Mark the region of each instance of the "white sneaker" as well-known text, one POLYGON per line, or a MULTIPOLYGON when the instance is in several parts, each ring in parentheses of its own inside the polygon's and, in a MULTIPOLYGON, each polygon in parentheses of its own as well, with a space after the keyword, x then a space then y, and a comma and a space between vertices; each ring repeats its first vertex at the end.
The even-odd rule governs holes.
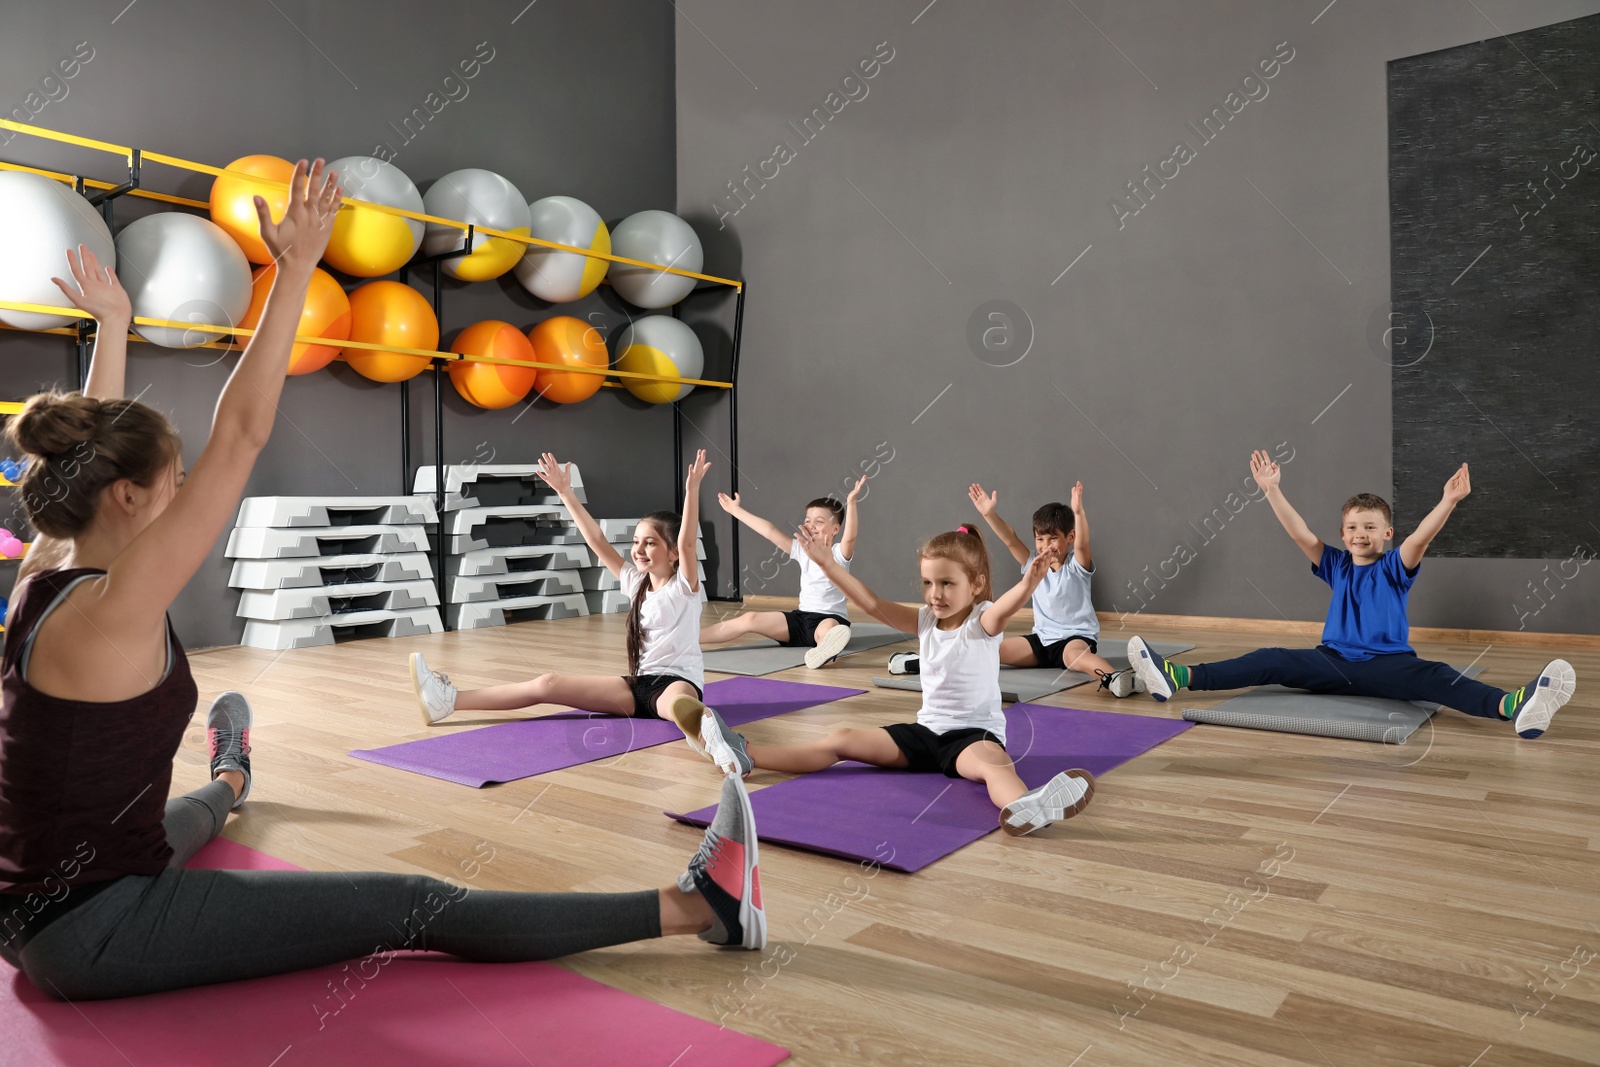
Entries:
POLYGON ((432 725, 447 718, 453 713, 458 690, 450 682, 445 674, 428 669, 422 653, 412 653, 410 657, 410 668, 416 696, 426 724, 432 725))
POLYGON ((1054 822, 1074 816, 1087 806, 1095 791, 1095 779, 1092 773, 1082 769, 1073 769, 1058 774, 1044 785, 1026 793, 1001 810, 1000 826, 1008 835, 1019 836, 1031 833, 1054 822))
POLYGON ((1566 660, 1558 658, 1549 662, 1535 680, 1511 694, 1514 713, 1514 727, 1519 736, 1526 739, 1538 738, 1546 731, 1555 714, 1575 694, 1576 682, 1575 670, 1566 660))
POLYGON ((891 654, 888 663, 888 671, 892 675, 920 674, 920 658, 918 653, 905 652, 891 654))
POLYGON ((1148 689, 1143 682, 1132 669, 1100 674, 1101 681, 1100 688, 1108 691, 1114 697, 1120 699, 1139 693, 1147 693, 1148 689))
POLYGON ((805 666, 812 670, 819 669, 838 657, 847 645, 851 636, 851 627, 841 623, 834 626, 824 635, 820 642, 805 653, 805 666))

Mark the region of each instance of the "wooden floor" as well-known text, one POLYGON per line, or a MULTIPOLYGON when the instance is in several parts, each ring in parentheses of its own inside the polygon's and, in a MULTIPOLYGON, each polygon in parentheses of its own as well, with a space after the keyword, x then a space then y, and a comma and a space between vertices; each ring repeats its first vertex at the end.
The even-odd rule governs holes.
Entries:
MULTIPOLYGON (((1543 740, 1521 742, 1506 725, 1443 711, 1405 747, 1198 726, 1106 776, 1086 813, 1025 839, 995 834, 912 876, 882 870, 867 880, 855 864, 772 846, 761 857, 772 944, 764 955, 713 951, 691 937, 598 951, 564 962, 589 977, 793 1049, 794 1064, 1187 1064, 1474 1065, 1600 1063, 1600 651, 1420 642, 1421 655, 1485 666, 1484 680, 1504 687, 1523 683, 1553 654, 1567 655, 1579 672, 1579 691, 1543 740)), ((716 771, 679 743, 479 791, 350 759, 346 751, 430 736, 415 707, 404 664, 416 649, 465 687, 504 682, 551 670, 616 674, 624 668, 622 617, 608 616, 279 653, 229 647, 192 657, 203 702, 227 688, 245 691, 255 707, 254 793, 226 835, 311 869, 417 871, 461 878, 462 863, 494 850, 473 884, 486 888, 611 891, 666 884, 696 847, 699 833, 661 816, 715 801, 716 771)), ((777 677, 867 687, 868 694, 751 726, 765 740, 809 739, 840 725, 879 725, 912 717, 917 694, 870 689, 891 649, 877 649, 814 673, 800 668, 777 677)), ((1145 637, 1194 641, 1190 664, 1293 641, 1265 624, 1260 632, 1215 633, 1152 627, 1145 637)), ((1098 695, 1087 685, 1044 703, 1176 718, 1176 705, 1098 695)), ((201 714, 179 754, 175 791, 206 780, 201 714)), ((462 730, 499 720, 473 712, 449 727, 462 730)), ((784 777, 758 771, 752 790, 784 777)))

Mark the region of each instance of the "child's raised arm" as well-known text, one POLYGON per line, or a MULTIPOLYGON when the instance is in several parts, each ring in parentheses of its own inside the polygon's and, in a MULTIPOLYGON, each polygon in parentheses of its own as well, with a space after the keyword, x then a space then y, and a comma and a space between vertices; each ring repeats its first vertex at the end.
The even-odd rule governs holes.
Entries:
POLYGON ((681 520, 678 543, 680 573, 684 575, 691 592, 699 592, 698 566, 699 500, 702 481, 710 466, 704 449, 700 449, 688 469, 685 486, 685 500, 681 520))
POLYGON ((997 536, 1010 552, 1018 564, 1026 564, 1032 555, 1011 525, 998 515, 997 506, 998 490, 987 495, 980 484, 972 483, 969 488, 969 498, 997 536))
POLYGON ((1417 528, 1400 546, 1400 558, 1406 570, 1411 571, 1418 567, 1427 549, 1459 502, 1471 493, 1469 466, 1464 462, 1445 484, 1441 500, 1421 522, 1417 528))
POLYGON ((901 632, 913 634, 917 632, 918 610, 881 597, 839 565, 833 556, 830 545, 813 535, 808 527, 802 525, 794 535, 808 556, 823 569, 829 580, 852 601, 873 617, 901 632))
POLYGON ((851 490, 846 499, 845 517, 840 540, 841 553, 847 561, 853 559, 859 526, 858 508, 860 495, 868 480, 867 475, 862 475, 851 490))
POLYGON ((1251 456, 1251 472, 1256 482, 1263 490, 1275 514, 1286 531, 1313 564, 1321 563, 1324 544, 1320 538, 1312 532, 1304 520, 1285 498, 1279 487, 1281 472, 1278 464, 1272 460, 1265 450, 1256 450, 1251 456))
POLYGON ((1093 566, 1090 542, 1090 533, 1086 512, 1083 505, 1083 489, 1081 480, 1074 485, 1071 494, 1071 506, 1074 516, 1074 554, 1079 566, 1086 570, 1092 570, 1093 566))
POLYGON ((991 636, 997 636, 1003 633, 1008 622, 1021 607, 1029 601, 1045 575, 1058 558, 1053 549, 1034 556, 1021 580, 1012 586, 991 604, 982 617, 983 629, 991 636))
POLYGON ((598 524, 573 492, 568 466, 559 463, 552 453, 543 453, 540 458, 537 472, 540 478, 555 491, 568 510, 586 542, 595 555, 598 563, 615 576, 619 576, 625 562, 608 541, 598 524))
POLYGON ((718 493, 718 502, 726 512, 771 542, 786 553, 790 550, 792 539, 773 523, 744 509, 737 493, 730 496, 724 493, 718 493))

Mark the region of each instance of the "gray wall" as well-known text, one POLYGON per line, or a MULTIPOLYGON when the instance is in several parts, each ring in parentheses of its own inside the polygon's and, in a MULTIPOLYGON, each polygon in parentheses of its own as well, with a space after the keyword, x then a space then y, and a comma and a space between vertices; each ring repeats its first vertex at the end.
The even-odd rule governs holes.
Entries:
MULTIPOLYGON (((641 0, 536 4, 469 4, 446 8, 413 0, 359 6, 280 0, 275 6, 112 2, 87 5, 12 5, 0 31, 0 109, 8 113, 82 40, 95 55, 36 118, 39 125, 219 165, 249 153, 338 157, 390 146, 394 162, 422 188, 447 171, 472 166, 504 173, 530 199, 560 193, 585 199, 610 222, 645 208, 671 209, 675 203, 672 15, 670 6, 641 0), (429 96, 456 95, 408 142, 393 129, 429 96), (441 84, 482 42, 495 51, 466 89, 441 84)), ((668 409, 646 408, 615 389, 567 409, 544 403, 492 413, 471 408, 446 384, 445 460, 524 460, 546 449, 581 463, 596 514, 630 515, 672 504, 671 418, 668 409)), ((276 433, 247 490, 249 495, 389 494, 401 491, 399 386, 370 383, 338 362, 328 370, 288 380, 276 433)), ((204 443, 212 407, 233 359, 131 345, 129 390, 171 414, 184 433, 189 463, 204 443)), ((503 318, 524 327, 551 314, 571 313, 619 328, 628 315, 605 288, 590 300, 553 309, 527 294, 510 277, 470 286, 447 281, 443 338, 481 318, 503 318)), ((242 631, 220 544, 172 610, 182 638, 192 646, 235 642, 242 631)), ((0 397, 19 398, 50 382, 72 383, 71 345, 66 339, 0 332, 0 397)), ((0 159, 118 179, 116 158, 19 135, 0 149, 0 159)), ((425 376, 412 389, 417 461, 432 461, 432 390, 425 376)), ((152 166, 145 171, 151 187, 204 200, 210 179, 152 166)), ((119 225, 151 209, 147 202, 124 199, 117 208, 119 225)))
MULTIPOLYGON (((892 448, 870 484, 857 573, 886 594, 915 598, 915 544, 974 515, 964 491, 973 479, 999 490, 1005 516, 1025 530, 1031 509, 1084 481, 1097 558, 1096 605, 1103 610, 1319 620, 1327 594, 1264 504, 1245 502, 1250 449, 1283 446, 1285 492, 1324 539, 1337 540, 1338 504, 1357 490, 1392 494, 1390 367, 1370 339, 1390 300, 1385 61, 1596 12, 1595 0, 1281 3, 1080 0, 1075 4, 935 2, 789 4, 686 0, 677 42, 679 208, 707 233, 708 272, 740 272, 751 282, 741 379, 741 482, 747 506, 782 523, 798 521, 803 503, 892 448), (1135 215, 1126 185, 1157 169, 1181 139, 1196 153, 1135 215), (1015 304, 1009 349, 1003 321, 988 322, 993 351, 972 340, 972 317, 992 299, 1015 304), (883 41, 894 57, 867 82, 841 81, 883 41), (1223 107, 1239 110, 1208 143, 1187 125, 1223 107), (1241 85, 1261 61, 1293 50, 1269 82, 1241 85), (796 129, 817 108, 835 112, 815 134, 796 129)), ((1600 572, 1585 567, 1563 584, 1558 560, 1431 559, 1410 603, 1415 624, 1563 632, 1600 630, 1600 572)), ((1460 444, 1463 459, 1496 456, 1510 445, 1487 429, 1460 444)), ((745 592, 794 592, 793 568, 766 582, 751 568, 745 592)), ((747 561, 768 552, 746 533, 747 561)), ((1539 81, 1530 67, 1508 91, 1539 81)))

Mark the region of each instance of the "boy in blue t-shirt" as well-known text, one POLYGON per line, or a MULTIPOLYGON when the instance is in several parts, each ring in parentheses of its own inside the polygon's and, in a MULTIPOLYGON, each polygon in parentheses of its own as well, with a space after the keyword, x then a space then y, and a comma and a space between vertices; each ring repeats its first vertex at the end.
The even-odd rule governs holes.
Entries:
POLYGON ((1342 510, 1343 552, 1319 540, 1279 489, 1280 470, 1264 450, 1252 454, 1251 471, 1286 531, 1313 563, 1313 572, 1333 589, 1320 647, 1313 649, 1267 648, 1230 660, 1192 666, 1174 665, 1152 651, 1140 637, 1129 638, 1129 658, 1154 699, 1165 701, 1178 689, 1219 690, 1274 684, 1311 691, 1426 701, 1452 707, 1474 716, 1514 721, 1518 736, 1531 739, 1543 734, 1555 714, 1575 693, 1575 671, 1563 658, 1550 661, 1536 679, 1511 694, 1468 678, 1447 664, 1420 659, 1408 644, 1407 596, 1428 547, 1458 503, 1471 492, 1466 463, 1446 483, 1441 501, 1398 548, 1385 551, 1384 546, 1393 535, 1390 507, 1380 496, 1364 493, 1348 499, 1342 510))

